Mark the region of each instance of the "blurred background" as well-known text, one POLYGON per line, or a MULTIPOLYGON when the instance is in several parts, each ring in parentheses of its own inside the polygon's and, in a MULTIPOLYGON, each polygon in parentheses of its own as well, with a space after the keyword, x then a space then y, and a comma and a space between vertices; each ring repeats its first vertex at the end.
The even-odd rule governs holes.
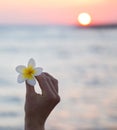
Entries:
MULTIPOLYGON (((51 114, 47 121, 46 128, 49 130, 59 130, 63 129, 70 130, 117 130, 117 12, 117 0, 55 0, 16 0, 0 0, 0 75, 0 130, 24 130, 24 111, 25 89, 25 84, 17 84, 17 74, 15 70, 16 66, 21 64, 26 65, 29 59, 32 58, 36 59, 37 66, 43 67, 45 71, 55 76, 59 81, 61 101, 51 114)), ((38 86, 36 86, 36 91, 39 92, 38 86)))

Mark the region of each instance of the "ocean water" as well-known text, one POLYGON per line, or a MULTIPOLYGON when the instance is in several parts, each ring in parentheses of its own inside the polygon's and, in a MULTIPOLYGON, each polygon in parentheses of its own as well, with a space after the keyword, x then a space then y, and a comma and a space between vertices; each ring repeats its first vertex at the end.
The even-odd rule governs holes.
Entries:
MULTIPOLYGON (((61 101, 53 111, 49 117, 46 124, 46 128, 49 130, 62 130, 60 129, 69 130, 108 130, 117 129, 117 29, 109 29, 79 28, 71 26, 0 26, 0 93, 0 130, 23 130, 24 124, 24 112, 25 90, 25 84, 17 84, 17 74, 15 71, 15 67, 20 64, 26 65, 28 61, 31 57, 35 59, 38 66, 43 67, 45 71, 55 76, 59 81, 59 92, 61 97, 61 101)), ((36 85, 36 91, 39 92, 38 87, 36 85)))

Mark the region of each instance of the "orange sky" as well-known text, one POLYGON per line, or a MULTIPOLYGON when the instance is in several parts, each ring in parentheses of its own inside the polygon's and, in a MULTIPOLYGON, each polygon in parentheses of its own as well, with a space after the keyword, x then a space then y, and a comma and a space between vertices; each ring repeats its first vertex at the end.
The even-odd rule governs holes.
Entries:
POLYGON ((117 0, 0 0, 0 24, 67 24, 65 25, 76 24, 77 22, 77 15, 81 12, 85 12, 83 11, 90 13, 92 16, 93 21, 92 22, 93 24, 110 23, 117 23, 117 0))

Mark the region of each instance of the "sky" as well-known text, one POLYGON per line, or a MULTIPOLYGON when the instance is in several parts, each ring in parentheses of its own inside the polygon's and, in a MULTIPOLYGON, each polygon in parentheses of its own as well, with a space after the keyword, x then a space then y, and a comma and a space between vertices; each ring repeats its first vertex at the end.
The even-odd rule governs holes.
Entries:
POLYGON ((77 24, 77 16, 82 12, 86 12, 90 14, 92 18, 92 24, 106 24, 117 23, 117 0, 0 0, 0 24, 45 24, 55 24, 72 25, 77 24))

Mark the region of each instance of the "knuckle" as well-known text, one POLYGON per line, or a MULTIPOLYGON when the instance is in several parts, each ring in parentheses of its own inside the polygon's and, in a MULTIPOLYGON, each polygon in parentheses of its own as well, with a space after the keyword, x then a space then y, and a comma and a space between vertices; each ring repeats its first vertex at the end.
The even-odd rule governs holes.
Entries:
POLYGON ((56 79, 55 80, 55 81, 58 85, 58 80, 56 79))
POLYGON ((47 101, 55 104, 56 104, 60 102, 60 96, 59 95, 53 96, 55 95, 50 95, 52 96, 49 96, 47 100, 49 100, 47 101))
POLYGON ((56 103, 60 102, 60 96, 58 95, 56 96, 52 96, 54 97, 50 100, 53 102, 56 104, 56 103))
POLYGON ((58 85, 58 80, 57 79, 53 79, 54 84, 58 85))
POLYGON ((61 100, 59 95, 57 95, 56 100, 57 103, 61 102, 59 101, 61 100))

